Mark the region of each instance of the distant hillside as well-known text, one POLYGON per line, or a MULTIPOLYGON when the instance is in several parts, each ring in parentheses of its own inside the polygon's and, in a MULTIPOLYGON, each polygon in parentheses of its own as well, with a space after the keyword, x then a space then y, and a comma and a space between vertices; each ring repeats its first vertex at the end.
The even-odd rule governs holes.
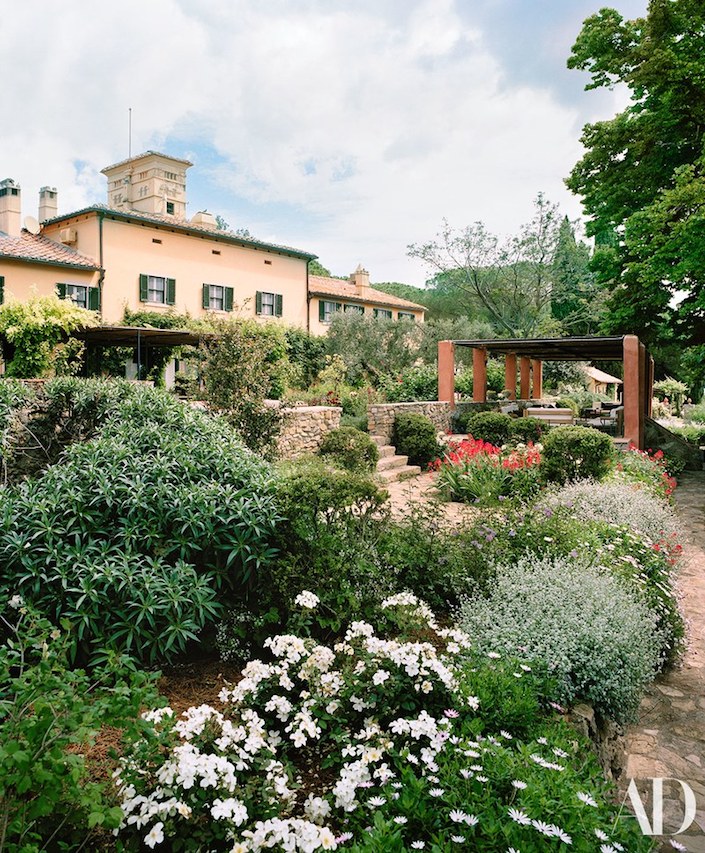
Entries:
POLYGON ((384 282, 380 283, 371 283, 372 287, 385 293, 399 297, 428 307, 428 303, 424 299, 430 295, 428 291, 414 286, 398 282, 384 282))

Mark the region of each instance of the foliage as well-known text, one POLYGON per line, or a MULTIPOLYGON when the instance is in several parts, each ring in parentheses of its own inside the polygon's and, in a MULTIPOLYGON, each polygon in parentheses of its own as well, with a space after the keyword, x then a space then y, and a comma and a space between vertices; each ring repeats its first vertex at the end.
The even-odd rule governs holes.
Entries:
POLYGON ((496 584, 486 601, 468 601, 462 608, 461 624, 481 650, 517 655, 521 653, 544 662, 556 680, 555 700, 562 703, 588 701, 600 713, 619 721, 634 717, 644 687, 660 668, 660 650, 663 644, 655 616, 610 573, 579 559, 553 559, 526 557, 514 563, 497 567, 496 584))
POLYGON ((298 387, 307 388, 314 382, 320 372, 325 366, 326 339, 321 336, 315 336, 300 328, 293 326, 286 328, 285 333, 287 356, 293 371, 293 384, 298 387))
POLYGON ((201 343, 203 355, 202 373, 208 405, 214 411, 222 414, 237 431, 246 445, 255 452, 273 453, 276 440, 281 428, 281 416, 278 408, 264 403, 267 399, 281 396, 288 362, 286 355, 286 342, 283 329, 275 324, 258 324, 255 320, 238 320, 219 322, 217 337, 201 343))
POLYGON ((538 505, 541 509, 552 510, 558 507, 570 507, 572 514, 577 518, 589 520, 599 520, 622 526, 641 533, 653 544, 664 543, 659 547, 670 548, 670 543, 677 540, 680 528, 677 516, 661 497, 654 495, 650 489, 641 487, 639 483, 606 480, 599 484, 590 481, 571 483, 554 492, 545 493, 538 505))
POLYGON ((558 325, 550 313, 552 286, 550 269, 558 241, 560 222, 557 206, 552 204, 540 193, 535 201, 535 209, 533 219, 521 228, 520 233, 502 244, 480 221, 456 232, 446 221, 436 239, 425 244, 408 246, 408 254, 421 260, 432 270, 443 275, 435 280, 436 288, 447 288, 462 305, 465 313, 475 313, 478 307, 484 312, 495 333, 513 338, 530 337, 556 330, 558 325))
POLYGON ((700 423, 705 424, 705 404, 699 404, 701 405, 692 406, 689 410, 687 415, 687 419, 689 422, 700 423))
POLYGON ((43 615, 72 622, 72 654, 84 659, 101 655, 104 647, 130 652, 134 657, 152 662, 171 658, 180 651, 219 613, 222 598, 253 585, 262 562, 271 558, 270 543, 276 519, 270 468, 241 445, 226 423, 185 406, 166 393, 142 388, 118 405, 92 440, 71 445, 60 462, 35 479, 5 491, 0 520, 0 558, 3 586, 20 591, 43 615))
POLYGON ((401 323, 395 320, 376 318, 370 315, 360 315, 338 312, 332 318, 326 339, 329 355, 340 355, 347 368, 346 382, 353 385, 369 383, 376 387, 384 374, 397 375, 412 367, 417 358, 421 338, 423 334, 422 324, 401 323))
POLYGON ((400 402, 431 401, 437 399, 438 393, 438 373, 436 365, 418 365, 410 368, 397 375, 386 374, 381 377, 379 387, 387 401, 393 403, 400 402))
POLYGON ((682 437, 691 443, 701 446, 705 443, 705 424, 701 423, 700 424, 693 423, 680 427, 673 427, 669 426, 670 431, 682 437))
POLYGON ((140 708, 157 700, 150 678, 133 670, 125 659, 113 656, 105 666, 90 673, 67 667, 66 651, 70 643, 65 624, 59 630, 25 604, 18 594, 3 602, 0 614, 0 832, 0 851, 35 851, 41 849, 65 849, 62 844, 71 844, 70 849, 78 849, 87 843, 94 827, 116 828, 122 819, 122 809, 110 804, 105 784, 91 780, 84 757, 86 747, 93 744, 103 725, 117 726, 134 736, 147 726, 137 720, 140 708))
POLYGON ((592 478, 599 479, 606 474, 610 467, 614 456, 614 449, 611 437, 595 429, 577 426, 560 426, 550 430, 543 440, 543 458, 542 469, 547 478, 561 483, 582 478, 592 478))
POLYGON ((392 438, 392 442, 400 455, 406 455, 410 464, 415 465, 426 465, 439 454, 439 447, 436 427, 431 420, 422 414, 414 413, 396 413, 394 422, 392 438))
POLYGON ((327 460, 349 471, 371 472, 375 470, 379 457, 379 452, 375 443, 367 434, 350 427, 341 427, 328 433, 324 438, 318 453, 327 460))
MULTIPOLYGON (((605 297, 604 292, 596 285, 594 273, 590 269, 591 254, 588 245, 576 239, 574 228, 568 217, 564 217, 560 225, 555 251, 551 263, 551 274, 553 285, 551 297, 551 310, 554 317, 559 320, 564 334, 577 335, 586 335, 595 334, 603 317, 605 297)), ((554 371, 549 371, 549 380, 555 380, 554 371)), ((552 363, 548 362, 544 369, 552 363)))
POLYGON ((508 415, 497 412, 470 413, 460 424, 465 432, 477 440, 483 441, 499 447, 508 442, 513 429, 513 419, 508 415))
POLYGON ((510 497, 529 498, 535 495, 541 484, 539 472, 541 446, 521 445, 504 454, 501 449, 479 439, 471 438, 458 443, 450 443, 444 457, 435 461, 433 468, 438 471, 438 486, 442 494, 452 500, 475 503, 485 506, 490 506, 510 497))
POLYGON ((0 335, 3 339, 3 354, 7 376, 25 378, 39 378, 49 376, 59 372, 70 373, 75 371, 82 349, 76 340, 70 340, 71 333, 81 327, 95 326, 98 321, 94 312, 75 306, 71 301, 53 296, 33 296, 24 302, 12 301, 0 306, 0 335))
POLYGON ((585 363, 573 361, 545 361, 542 366, 543 382, 544 389, 563 389, 567 386, 573 386, 584 387, 586 383, 585 363))
POLYGON ((687 395, 688 387, 685 383, 680 382, 668 376, 667 378, 654 383, 654 393, 663 401, 668 398, 676 416, 680 417, 683 403, 687 395))
POLYGON ((526 443, 531 442, 536 443, 540 441, 547 428, 544 422, 537 418, 531 417, 512 418, 510 430, 511 432, 511 438, 515 441, 520 441, 526 443))
POLYGON ((653 493, 663 498, 670 498, 676 486, 676 482, 669 472, 669 464, 661 450, 655 452, 638 450, 634 445, 630 445, 627 451, 618 455, 613 470, 606 479, 625 480, 642 484, 649 488, 653 493))
POLYGON ((34 392, 21 382, 8 378, 0 381, 0 452, 3 462, 3 466, 6 470, 8 456, 11 451, 10 446, 10 435, 13 428, 16 424, 19 412, 34 400, 34 392))
MULTIPOLYGON (((516 719, 518 734, 533 728, 538 740, 491 728, 498 709, 490 707, 486 722, 473 687, 490 696, 492 684, 505 682, 508 673, 476 656, 467 659, 469 640, 462 632, 440 629, 429 609, 407 592, 381 602, 391 634, 377 633, 369 622, 353 621, 341 642, 330 648, 298 635, 277 636, 266 641, 271 663, 253 659, 245 668, 243 680, 223 694, 223 713, 206 706, 191 709, 178 722, 166 711, 149 713, 155 736, 137 744, 119 772, 125 818, 119 835, 128 842, 153 844, 167 839, 171 849, 249 850, 277 846, 288 849, 333 849, 350 841, 349 850, 399 851, 426 846, 442 853, 458 848, 458 832, 489 853, 507 850, 507 843, 537 850, 543 835, 557 836, 581 849, 608 825, 614 842, 631 850, 648 849, 632 819, 620 825, 614 818, 597 765, 575 733, 547 720, 540 724, 535 706, 545 682, 526 665, 516 673, 526 686, 512 689, 530 719, 516 719), (560 828, 540 820, 560 820, 560 828)), ((314 609, 316 596, 306 592, 299 597, 314 609)))
MULTIPOLYGON (((653 0, 645 17, 626 21, 615 9, 604 9, 587 19, 576 41, 568 65, 592 75, 586 89, 627 84, 632 98, 627 107, 611 120, 586 125, 582 140, 586 152, 566 181, 570 189, 581 196, 589 219, 588 232, 597 238, 593 267, 599 284, 611 290, 608 318, 609 331, 637 333, 648 343, 659 343, 674 372, 684 353, 681 341, 702 342, 703 329, 701 296, 703 277, 702 247, 697 235, 701 232, 703 188, 702 171, 702 128, 705 117, 703 61, 701 34, 705 12, 699 0, 653 0), (664 341, 676 344, 670 351, 662 345, 664 341)), ((704 376, 700 365, 699 382, 704 376)))

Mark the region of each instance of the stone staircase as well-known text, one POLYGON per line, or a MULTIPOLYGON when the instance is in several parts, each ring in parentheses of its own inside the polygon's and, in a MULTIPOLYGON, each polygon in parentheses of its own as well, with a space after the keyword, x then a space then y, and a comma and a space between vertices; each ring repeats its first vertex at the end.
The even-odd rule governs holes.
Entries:
POLYGON ((377 466, 377 476, 386 483, 405 480, 416 476, 422 472, 420 466, 408 464, 408 457, 403 455, 397 455, 394 447, 388 444, 383 436, 371 435, 372 440, 378 445, 379 459, 377 466))

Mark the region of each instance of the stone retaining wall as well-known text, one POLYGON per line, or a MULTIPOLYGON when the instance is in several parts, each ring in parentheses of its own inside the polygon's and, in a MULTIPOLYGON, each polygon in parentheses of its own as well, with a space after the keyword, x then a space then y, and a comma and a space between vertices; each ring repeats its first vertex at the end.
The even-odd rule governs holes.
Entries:
POLYGON ((278 456, 283 459, 292 459, 307 454, 317 452, 326 434, 339 427, 343 408, 337 407, 311 406, 302 406, 281 410, 284 417, 283 426, 278 441, 278 456))
POLYGON ((432 421, 439 431, 448 432, 451 426, 451 411, 449 402, 433 401, 428 402, 391 403, 383 404, 372 404, 368 406, 368 427, 370 435, 378 435, 389 441, 392 436, 394 420, 397 413, 410 413, 421 414, 427 417, 432 421))

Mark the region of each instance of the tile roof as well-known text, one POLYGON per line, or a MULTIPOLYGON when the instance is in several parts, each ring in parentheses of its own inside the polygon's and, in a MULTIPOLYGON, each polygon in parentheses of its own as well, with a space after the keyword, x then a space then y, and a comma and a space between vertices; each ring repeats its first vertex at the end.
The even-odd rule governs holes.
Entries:
POLYGON ((145 222, 160 226, 167 226, 172 229, 190 233, 207 234, 220 240, 245 246, 249 245, 255 248, 275 251, 306 259, 315 259, 317 255, 285 245, 273 244, 242 236, 233 232, 195 223, 164 214, 148 213, 140 211, 127 211, 110 207, 104 204, 94 204, 82 209, 55 217, 44 222, 43 226, 60 222, 82 215, 101 212, 112 217, 130 221, 145 222))
POLYGON ((149 150, 141 154, 130 157, 106 167, 100 171, 104 173, 113 169, 127 164, 128 163, 141 160, 149 156, 155 155, 177 162, 184 164, 188 166, 193 166, 193 163, 187 160, 175 157, 152 150, 149 150))
POLYGON ((93 260, 71 248, 41 235, 36 235, 23 229, 19 237, 12 237, 0 232, 0 259, 4 258, 31 262, 96 270, 100 268, 93 260))
POLYGON ((426 310, 424 306, 369 287, 362 296, 353 283, 347 280, 311 275, 309 279, 309 292, 315 295, 330 296, 349 299, 356 302, 374 303, 389 307, 404 308, 419 310, 426 310))

